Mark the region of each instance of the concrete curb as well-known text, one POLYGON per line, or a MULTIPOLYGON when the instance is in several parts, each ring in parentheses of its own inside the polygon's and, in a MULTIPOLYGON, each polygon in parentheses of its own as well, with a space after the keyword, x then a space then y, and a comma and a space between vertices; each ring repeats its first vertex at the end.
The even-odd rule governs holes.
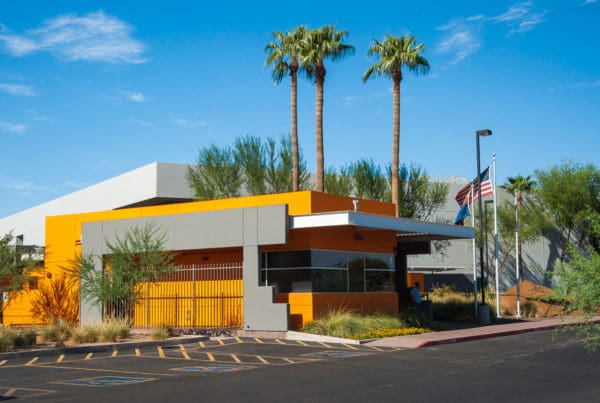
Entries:
POLYGON ((529 328, 510 330, 484 334, 472 335, 459 336, 447 339, 433 340, 426 341, 413 348, 422 348, 430 346, 457 343, 477 340, 500 337, 547 330, 551 330, 564 325, 548 325, 534 328, 529 328))
POLYGON ((136 348, 179 345, 183 342, 196 342, 209 340, 210 336, 184 336, 160 340, 126 341, 113 343, 93 344, 82 345, 70 347, 23 350, 11 352, 0 353, 0 359, 6 359, 23 358, 47 356, 65 354, 81 354, 113 351, 125 348, 133 349, 136 348))

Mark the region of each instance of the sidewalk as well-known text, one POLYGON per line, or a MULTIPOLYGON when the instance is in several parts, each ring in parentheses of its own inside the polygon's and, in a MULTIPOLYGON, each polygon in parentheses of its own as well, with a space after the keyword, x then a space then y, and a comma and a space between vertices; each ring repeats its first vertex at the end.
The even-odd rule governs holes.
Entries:
MULTIPOLYGON (((443 331, 404 336, 390 337, 373 341, 365 344, 373 346, 404 348, 419 348, 436 345, 469 341, 481 339, 505 336, 537 331, 550 330, 562 325, 576 323, 581 319, 569 317, 563 318, 550 318, 535 320, 527 320, 484 326, 472 327, 463 329, 443 331)), ((600 322, 600 317, 594 317, 593 322, 600 322)))

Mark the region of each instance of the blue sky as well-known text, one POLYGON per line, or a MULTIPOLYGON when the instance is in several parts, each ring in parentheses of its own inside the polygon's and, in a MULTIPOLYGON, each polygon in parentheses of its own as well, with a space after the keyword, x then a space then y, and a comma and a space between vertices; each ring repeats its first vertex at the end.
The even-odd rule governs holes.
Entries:
MULTIPOLYGON (((382 39, 386 33, 415 35, 426 47, 425 56, 431 64, 431 74, 419 78, 405 71, 401 99, 401 161, 421 163, 432 176, 475 177, 475 129, 490 128, 494 136, 482 139, 482 165, 497 153, 499 182, 517 174, 527 175, 567 159, 599 165, 600 127, 600 0, 417 2, 381 2, 371 8, 346 2, 323 2, 317 7, 303 7, 294 2, 212 2, 178 1, 1 1, 0 13, 0 218, 153 161, 194 162, 198 149, 211 143, 230 146, 236 137, 250 134, 267 138, 289 133, 289 80, 275 86, 265 66, 263 49, 273 31, 291 29, 301 24, 314 28, 328 23, 349 31, 348 42, 355 46, 356 54, 340 62, 326 64, 324 127, 325 165, 338 167, 366 157, 383 166, 391 161, 392 109, 391 82, 382 78, 363 84, 360 77, 373 60, 365 55, 373 38, 382 39)), ((314 84, 304 79, 299 86, 299 142, 310 170, 314 170, 314 84)))

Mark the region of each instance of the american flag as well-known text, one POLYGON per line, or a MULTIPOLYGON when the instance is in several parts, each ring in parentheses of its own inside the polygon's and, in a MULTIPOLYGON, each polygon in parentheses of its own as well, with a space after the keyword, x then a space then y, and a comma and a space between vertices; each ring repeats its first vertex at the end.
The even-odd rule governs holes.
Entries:
MULTIPOLYGON (((468 202, 469 197, 469 193, 472 186, 474 191, 473 200, 478 200, 478 178, 474 178, 471 182, 462 187, 455 196, 455 199, 460 206, 468 202)), ((481 182, 481 196, 484 197, 493 194, 493 189, 489 174, 489 167, 482 172, 480 176, 481 182)))

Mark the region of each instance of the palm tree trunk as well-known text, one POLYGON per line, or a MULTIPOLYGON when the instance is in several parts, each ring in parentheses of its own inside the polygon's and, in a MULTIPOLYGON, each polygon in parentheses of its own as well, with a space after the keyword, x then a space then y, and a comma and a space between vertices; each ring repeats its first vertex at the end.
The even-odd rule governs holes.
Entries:
POLYGON ((317 65, 315 72, 316 80, 316 156, 317 160, 316 175, 316 190, 320 192, 324 192, 324 160, 323 137, 323 100, 324 82, 326 70, 322 64, 317 65))
POLYGON ((399 158, 400 121, 400 82, 402 78, 400 71, 393 73, 393 133, 392 156, 392 178, 391 184, 392 202, 395 206, 395 216, 399 217, 399 158))
POLYGON ((291 95, 290 99, 291 127, 292 158, 293 159, 292 186, 292 190, 295 192, 299 190, 299 151, 297 127, 297 68, 298 70, 297 62, 292 61, 291 66, 291 95))

